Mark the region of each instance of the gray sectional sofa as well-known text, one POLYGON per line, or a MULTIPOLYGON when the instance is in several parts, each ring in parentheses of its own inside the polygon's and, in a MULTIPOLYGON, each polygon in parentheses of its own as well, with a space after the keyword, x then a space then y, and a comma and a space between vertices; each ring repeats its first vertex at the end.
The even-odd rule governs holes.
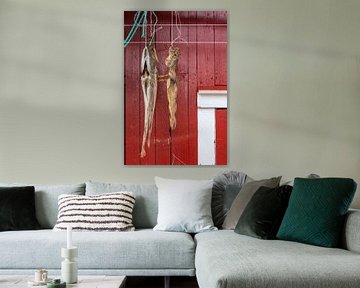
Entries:
POLYGON ((13 274, 28 274, 39 268, 45 268, 49 270, 50 275, 59 274, 61 262, 60 249, 66 245, 66 233, 51 231, 57 212, 57 197, 61 194, 81 194, 92 195, 101 193, 121 191, 133 191, 137 197, 132 218, 137 231, 131 232, 73 232, 73 242, 78 248, 79 255, 77 259, 79 268, 79 274, 92 274, 150 276, 196 276, 200 288, 269 287, 360 287, 360 211, 349 211, 343 234, 343 248, 339 249, 318 247, 294 242, 275 240, 261 240, 237 234, 230 230, 222 230, 191 235, 186 233, 153 231, 157 218, 157 190, 155 185, 130 185, 87 182, 87 184, 54 186, 35 185, 35 202, 37 210, 37 217, 43 229, 39 230, 0 232, 0 275, 13 274))

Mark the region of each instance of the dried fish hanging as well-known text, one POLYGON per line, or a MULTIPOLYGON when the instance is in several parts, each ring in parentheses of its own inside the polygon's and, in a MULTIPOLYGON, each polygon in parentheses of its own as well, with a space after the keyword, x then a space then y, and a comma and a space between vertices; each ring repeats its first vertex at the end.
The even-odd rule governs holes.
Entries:
MULTIPOLYGON (((167 83, 167 94, 169 114, 170 127, 173 131, 176 127, 177 98, 178 86, 177 88, 176 70, 180 55, 180 49, 172 45, 179 39, 186 42, 181 36, 181 29, 178 24, 181 24, 179 13, 175 11, 176 27, 178 32, 178 36, 174 39, 172 41, 168 51, 168 55, 165 61, 165 64, 168 68, 168 75, 159 76, 160 81, 166 79, 167 83)), ((173 21, 173 12, 170 20, 173 21)), ((173 26, 173 22, 171 26, 173 26)))
MULTIPOLYGON (((151 40, 149 44, 147 42, 147 11, 137 11, 134 17, 134 22, 130 31, 124 41, 124 47, 127 47, 133 38, 139 27, 142 27, 142 32, 141 37, 145 39, 145 46, 142 53, 141 64, 141 82, 143 93, 145 107, 143 139, 142 140, 142 146, 140 154, 141 158, 146 156, 145 147, 146 139, 148 147, 150 146, 150 142, 154 112, 155 108, 157 89, 157 69, 156 67, 158 60, 155 48, 153 45, 151 40)), ((152 34, 152 39, 156 31, 155 27, 157 22, 156 13, 152 12, 150 18, 152 22, 152 16, 154 13, 156 20, 152 34)))
POLYGON ((180 53, 179 48, 178 48, 171 46, 169 48, 169 53, 165 61, 165 65, 168 67, 169 71, 168 70, 167 85, 167 94, 169 113, 170 128, 173 130, 176 128, 176 123, 177 101, 177 95, 178 89, 177 85, 176 72, 177 64, 179 59, 180 53))
POLYGON ((141 150, 140 156, 142 158, 146 156, 145 146, 146 142, 149 149, 151 142, 151 134, 152 130, 154 113, 155 109, 157 92, 157 80, 158 82, 157 67, 158 59, 155 47, 152 40, 154 36, 156 30, 155 28, 157 20, 156 20, 152 34, 150 43, 146 43, 142 53, 141 64, 141 82, 144 100, 144 107, 145 105, 144 114, 144 127, 141 150))

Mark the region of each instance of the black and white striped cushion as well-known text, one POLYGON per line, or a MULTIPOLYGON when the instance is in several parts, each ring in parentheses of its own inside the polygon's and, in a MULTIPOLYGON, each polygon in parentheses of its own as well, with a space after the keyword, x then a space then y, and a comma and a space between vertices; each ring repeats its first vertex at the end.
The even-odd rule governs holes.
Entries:
POLYGON ((70 225, 74 231, 133 231, 134 227, 132 221, 132 213, 135 202, 135 197, 133 192, 129 192, 125 192, 105 193, 106 194, 87 196, 70 195, 64 194, 59 196, 58 201, 58 207, 59 209, 57 222, 54 228, 55 231, 64 230, 70 225))

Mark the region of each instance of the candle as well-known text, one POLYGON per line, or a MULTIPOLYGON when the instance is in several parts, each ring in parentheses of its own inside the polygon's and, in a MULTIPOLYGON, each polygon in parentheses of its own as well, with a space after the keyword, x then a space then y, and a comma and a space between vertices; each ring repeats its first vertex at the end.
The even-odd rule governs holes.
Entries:
POLYGON ((67 226, 67 249, 73 248, 72 247, 72 226, 68 225, 70 226, 67 226))

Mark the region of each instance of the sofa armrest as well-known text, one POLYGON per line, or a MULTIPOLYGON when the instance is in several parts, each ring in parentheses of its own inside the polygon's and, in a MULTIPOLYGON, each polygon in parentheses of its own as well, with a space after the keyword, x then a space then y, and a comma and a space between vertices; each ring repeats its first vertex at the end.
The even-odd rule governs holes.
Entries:
POLYGON ((349 210, 345 220, 343 232, 343 248, 347 249, 347 250, 355 252, 360 253, 360 210, 349 210))

